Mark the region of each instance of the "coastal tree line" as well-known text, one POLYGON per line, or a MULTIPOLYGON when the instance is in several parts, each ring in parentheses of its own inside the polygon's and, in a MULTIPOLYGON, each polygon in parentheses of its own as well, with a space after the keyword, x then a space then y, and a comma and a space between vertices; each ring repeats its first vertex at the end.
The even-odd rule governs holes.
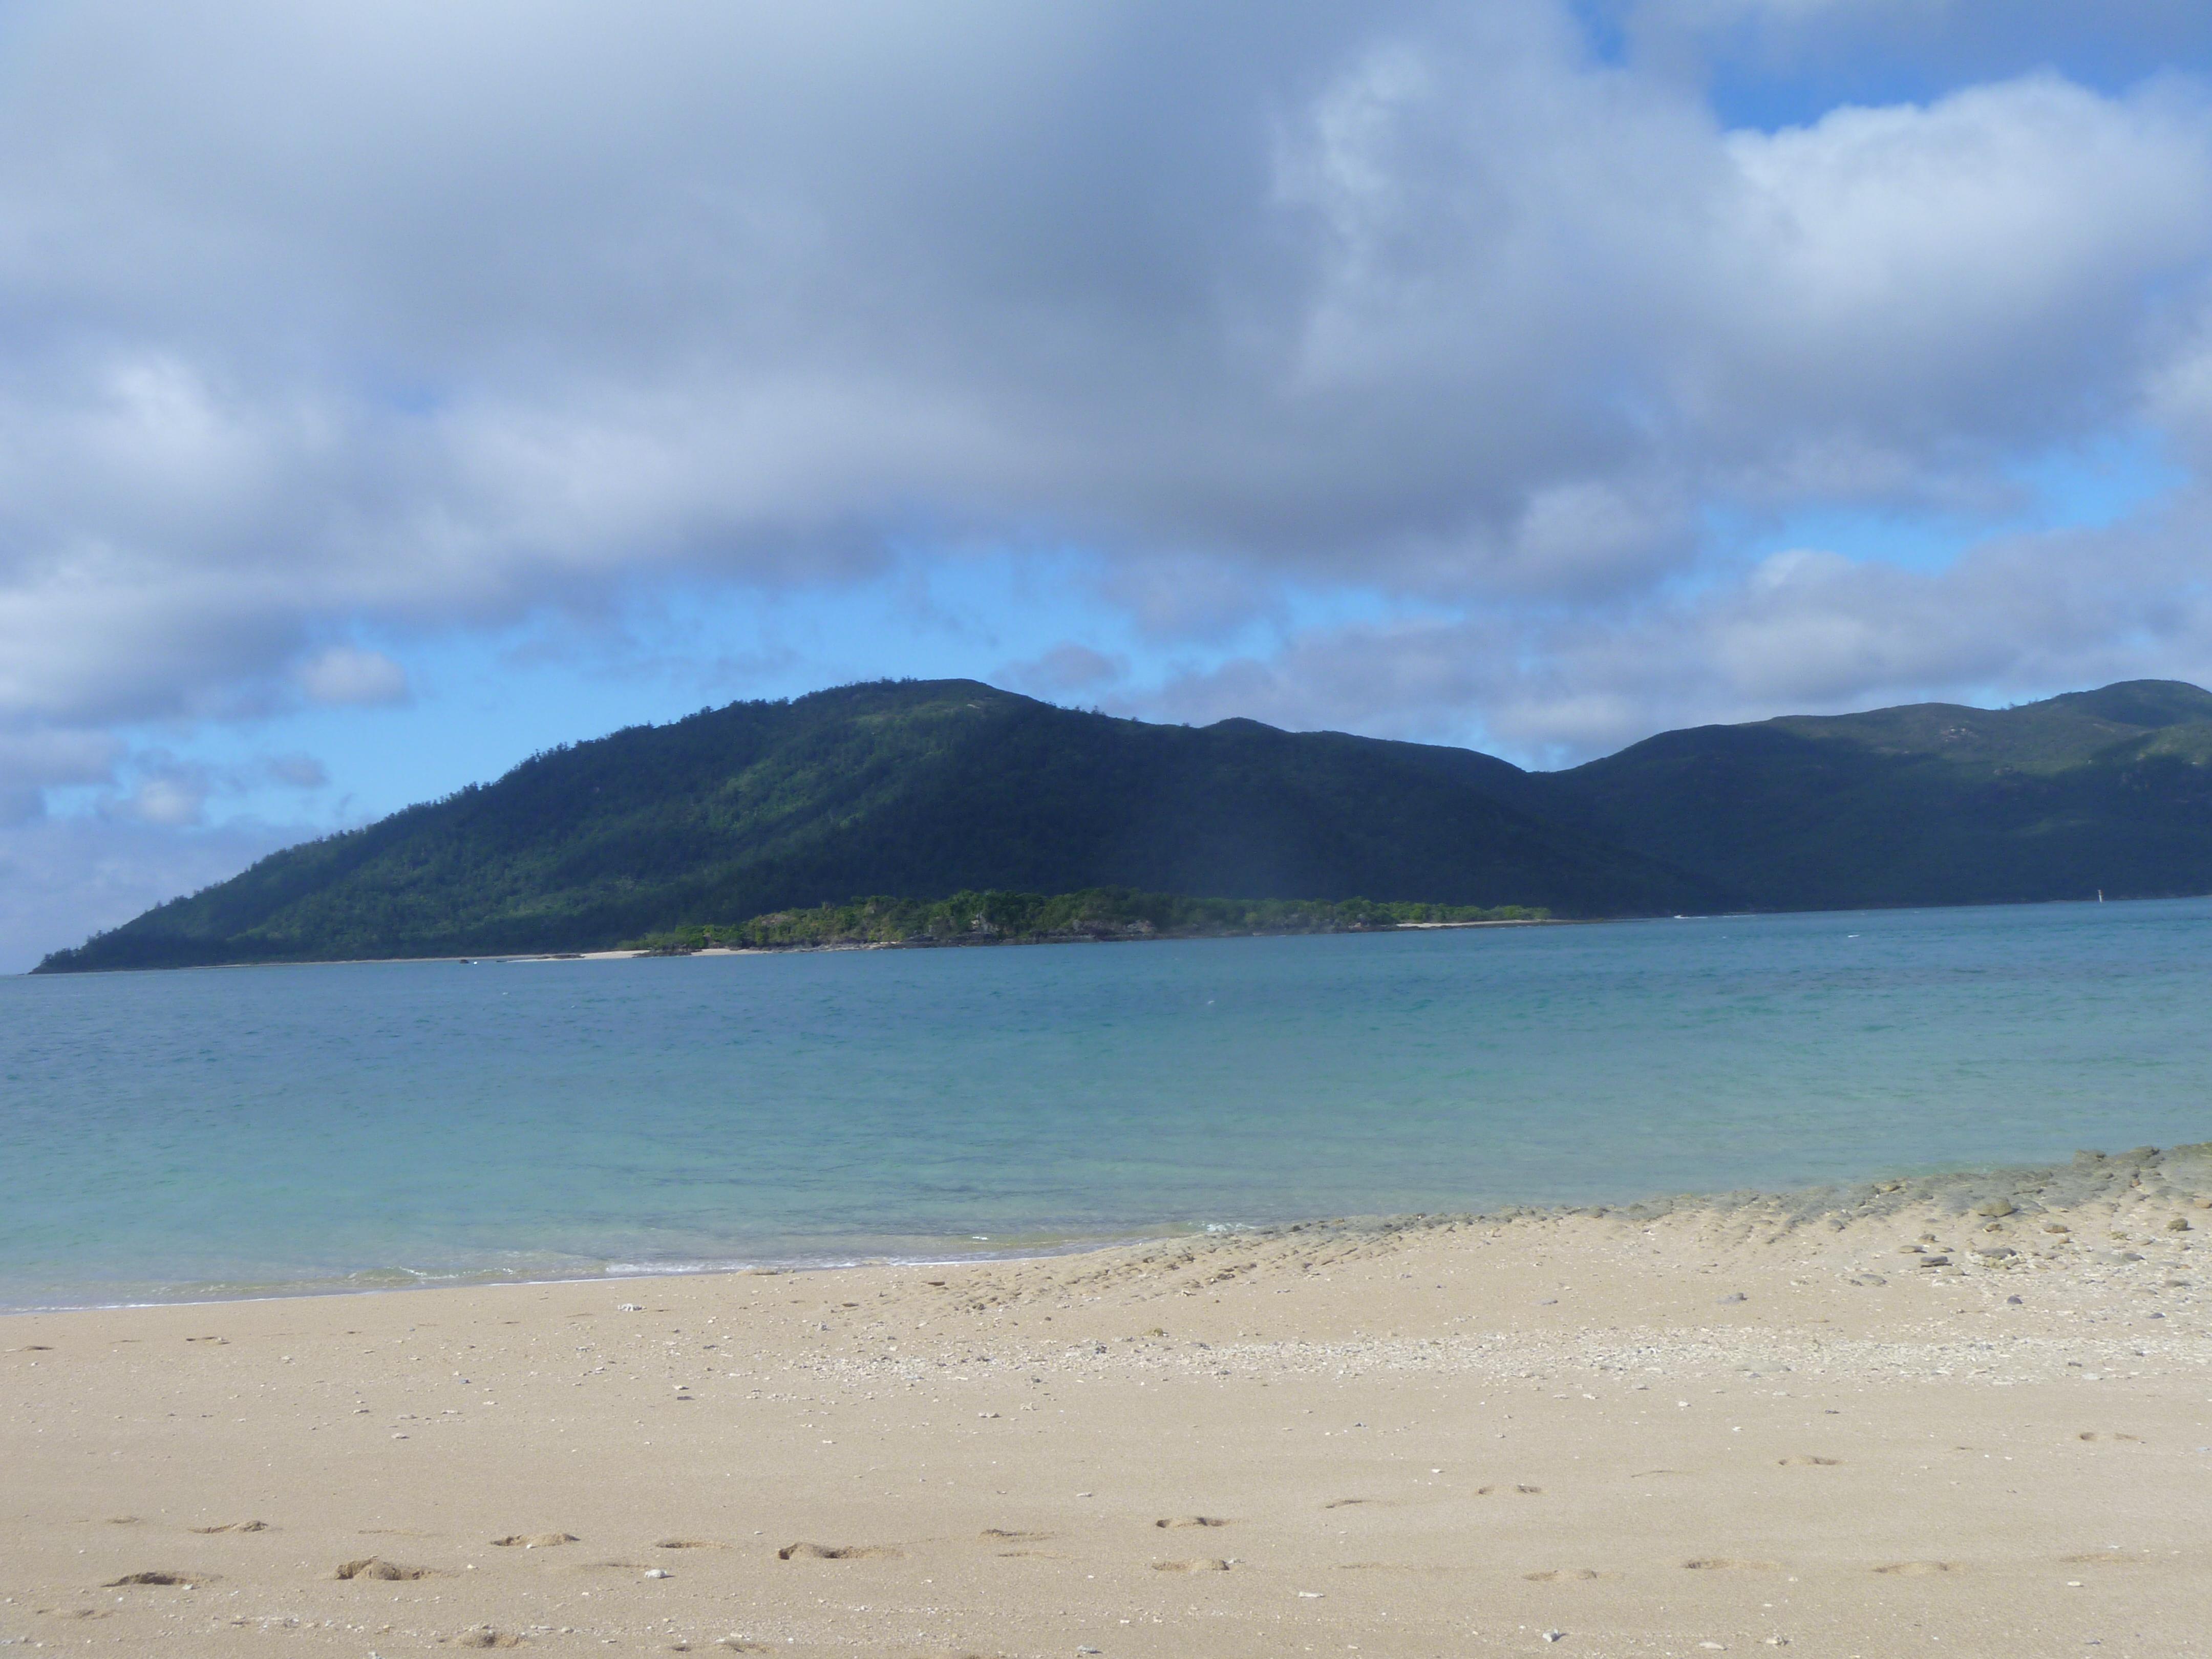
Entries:
POLYGON ((1550 919, 1543 907, 1452 905, 1404 902, 1245 899, 1191 896, 1101 886, 1058 895, 1006 891, 963 891, 934 901, 873 896, 841 904, 775 911, 734 923, 696 925, 650 933, 627 942, 626 947, 662 954, 687 954, 711 948, 816 948, 841 945, 951 945, 1385 931, 1413 924, 1533 922, 1550 919))

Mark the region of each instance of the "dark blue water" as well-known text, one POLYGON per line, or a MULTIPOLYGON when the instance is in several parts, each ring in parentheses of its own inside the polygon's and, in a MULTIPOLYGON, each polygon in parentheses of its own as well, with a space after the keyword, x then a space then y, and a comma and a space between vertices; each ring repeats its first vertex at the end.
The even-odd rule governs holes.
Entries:
POLYGON ((699 1264, 1012 1249, 1173 1228, 1790 1184, 1929 1168, 2062 1158, 2074 1148, 2212 1139, 2212 901, 1775 917, 1283 939, 545 963, 369 965, 0 980, 0 1307, 699 1264))

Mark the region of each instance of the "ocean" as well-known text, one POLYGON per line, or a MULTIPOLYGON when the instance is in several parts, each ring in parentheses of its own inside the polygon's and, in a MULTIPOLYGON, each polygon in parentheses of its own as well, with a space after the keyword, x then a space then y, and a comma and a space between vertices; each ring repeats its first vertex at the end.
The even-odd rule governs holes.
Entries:
POLYGON ((1461 1212, 1518 1203, 1583 1203, 2063 1159, 2074 1150, 2212 1139, 2212 899, 1748 917, 1303 938, 635 960, 282 967, 0 980, 0 1309, 58 1307, 858 1260, 1030 1253, 1095 1242, 1310 1218, 1461 1212))

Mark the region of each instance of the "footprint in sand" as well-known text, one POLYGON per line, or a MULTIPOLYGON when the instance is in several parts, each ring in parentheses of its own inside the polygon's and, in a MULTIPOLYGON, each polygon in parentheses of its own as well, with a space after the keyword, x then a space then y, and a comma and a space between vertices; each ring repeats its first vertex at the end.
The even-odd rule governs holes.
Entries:
POLYGON ((530 1534, 511 1534, 489 1540, 495 1547, 531 1548, 558 1547, 580 1541, 576 1536, 564 1532, 530 1534))
POLYGON ((1231 1570, 1231 1562, 1215 1557, 1182 1560, 1156 1561, 1152 1565, 1152 1571, 1163 1572, 1191 1573, 1207 1571, 1226 1571, 1231 1570))
POLYGON ((369 1580, 395 1582, 416 1581, 439 1575, 434 1569, 404 1566, 374 1556, 341 1563, 332 1575, 337 1580, 369 1580))
POLYGON ((833 1547, 811 1542, 799 1542, 784 1547, 777 1551, 778 1559, 787 1561, 797 1559, 840 1560, 899 1559, 903 1553, 894 1547, 869 1546, 833 1547))
POLYGON ((1200 1516, 1186 1516, 1156 1520, 1153 1524, 1157 1528, 1218 1528, 1230 1524, 1226 1519, 1200 1516))
POLYGON ((1051 1535, 1045 1533, 991 1528, 983 1530, 980 1535, 984 1540, 1014 1541, 1032 1541, 1044 1540, 1051 1535))
POLYGON ((730 1547, 717 1541, 680 1538, 667 1538, 657 1541, 654 1547, 660 1549, 672 1550, 725 1549, 730 1547))
MULTIPOLYGON (((1510 1488, 1514 1493, 1523 1495, 1540 1495, 1543 1490, 1540 1486, 1519 1484, 1510 1488)), ((1475 1489, 1475 1496, 1487 1496, 1507 1489, 1499 1486, 1486 1486, 1475 1489)))
POLYGON ((236 1533, 240 1534, 258 1533, 272 1529, 269 1523, 259 1520, 250 1520, 244 1522, 188 1528, 195 1534, 211 1534, 236 1533))
POLYGON ((767 1653, 777 1650, 769 1644, 754 1641, 731 1634, 720 1639, 713 1645, 725 1650, 741 1653, 767 1653))
POLYGON ((1811 1455, 1796 1455, 1778 1460, 1779 1467, 1841 1467, 1843 1459, 1811 1455))
POLYGON ((1522 1576, 1526 1581, 1534 1583, 1553 1583, 1595 1580, 1601 1577, 1596 1571, 1586 1569, 1555 1569, 1527 1573, 1522 1576))
POLYGON ((216 1582, 217 1575, 154 1570, 128 1574, 104 1583, 103 1588, 118 1588, 129 1586, 179 1586, 190 1589, 204 1583, 216 1582))
POLYGON ((2083 1442, 2111 1441, 2142 1443, 2141 1437, 2124 1433, 2101 1433, 2094 1431, 2084 1431, 2077 1435, 2077 1439, 2083 1442))
POLYGON ((1778 1564, 1769 1561, 1721 1558, 1698 1558, 1684 1562, 1685 1570, 1699 1571, 1774 1571, 1778 1569, 1778 1564))
POLYGON ((470 1632, 447 1639, 451 1644, 465 1648, 485 1649, 512 1649, 523 1645, 526 1638, 519 1634, 503 1632, 487 1628, 470 1632))
POLYGON ((1873 1570, 1876 1574, 1905 1577, 1924 1577, 1950 1574, 1963 1571, 1960 1565, 1939 1561, 1912 1561, 1877 1565, 1873 1570))
POLYGON ((1327 1503, 1322 1506, 1326 1510, 1356 1505, 1385 1505, 1388 1501, 1361 1498, 1348 1498, 1327 1503))

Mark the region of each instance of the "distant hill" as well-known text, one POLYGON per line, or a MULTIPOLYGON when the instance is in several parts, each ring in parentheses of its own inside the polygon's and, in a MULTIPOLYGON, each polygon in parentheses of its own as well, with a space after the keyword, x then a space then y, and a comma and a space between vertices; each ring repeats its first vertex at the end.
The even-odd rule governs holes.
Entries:
POLYGON ((495 782, 266 858, 240 876, 47 958, 36 971, 597 948, 642 934, 879 894, 929 899, 964 889, 1056 893, 1102 886, 1226 898, 1366 899, 1544 907, 1560 915, 1636 915, 1712 907, 1725 890, 1574 827, 1539 822, 1498 797, 1522 773, 1505 763, 1470 752, 1325 733, 1291 734, 1243 720, 1192 730, 1070 711, 967 681, 855 684, 785 702, 743 702, 660 726, 634 728, 532 757, 495 782))
POLYGON ((1833 717, 1800 716, 1669 732, 1559 775, 1527 775, 1513 799, 1525 811, 1585 830, 1725 885, 1753 908, 1816 908, 1973 903, 2071 898, 2163 896, 2212 892, 2212 693, 2183 683, 2138 680, 2002 710, 1926 703, 1833 717))
POLYGON ((2212 892, 2212 694, 2179 682, 2130 682, 2000 711, 1937 704, 1670 732, 1570 771, 1535 775, 1473 751, 1321 732, 1293 734, 1240 719, 1194 730, 1066 710, 965 680, 851 685, 785 702, 747 702, 562 748, 529 760, 497 781, 268 857, 240 876, 47 957, 37 971, 598 948, 629 938, 879 895, 934 900, 963 890, 1056 894, 1106 886, 1194 896, 1540 906, 1562 917, 1958 903, 2212 892))

